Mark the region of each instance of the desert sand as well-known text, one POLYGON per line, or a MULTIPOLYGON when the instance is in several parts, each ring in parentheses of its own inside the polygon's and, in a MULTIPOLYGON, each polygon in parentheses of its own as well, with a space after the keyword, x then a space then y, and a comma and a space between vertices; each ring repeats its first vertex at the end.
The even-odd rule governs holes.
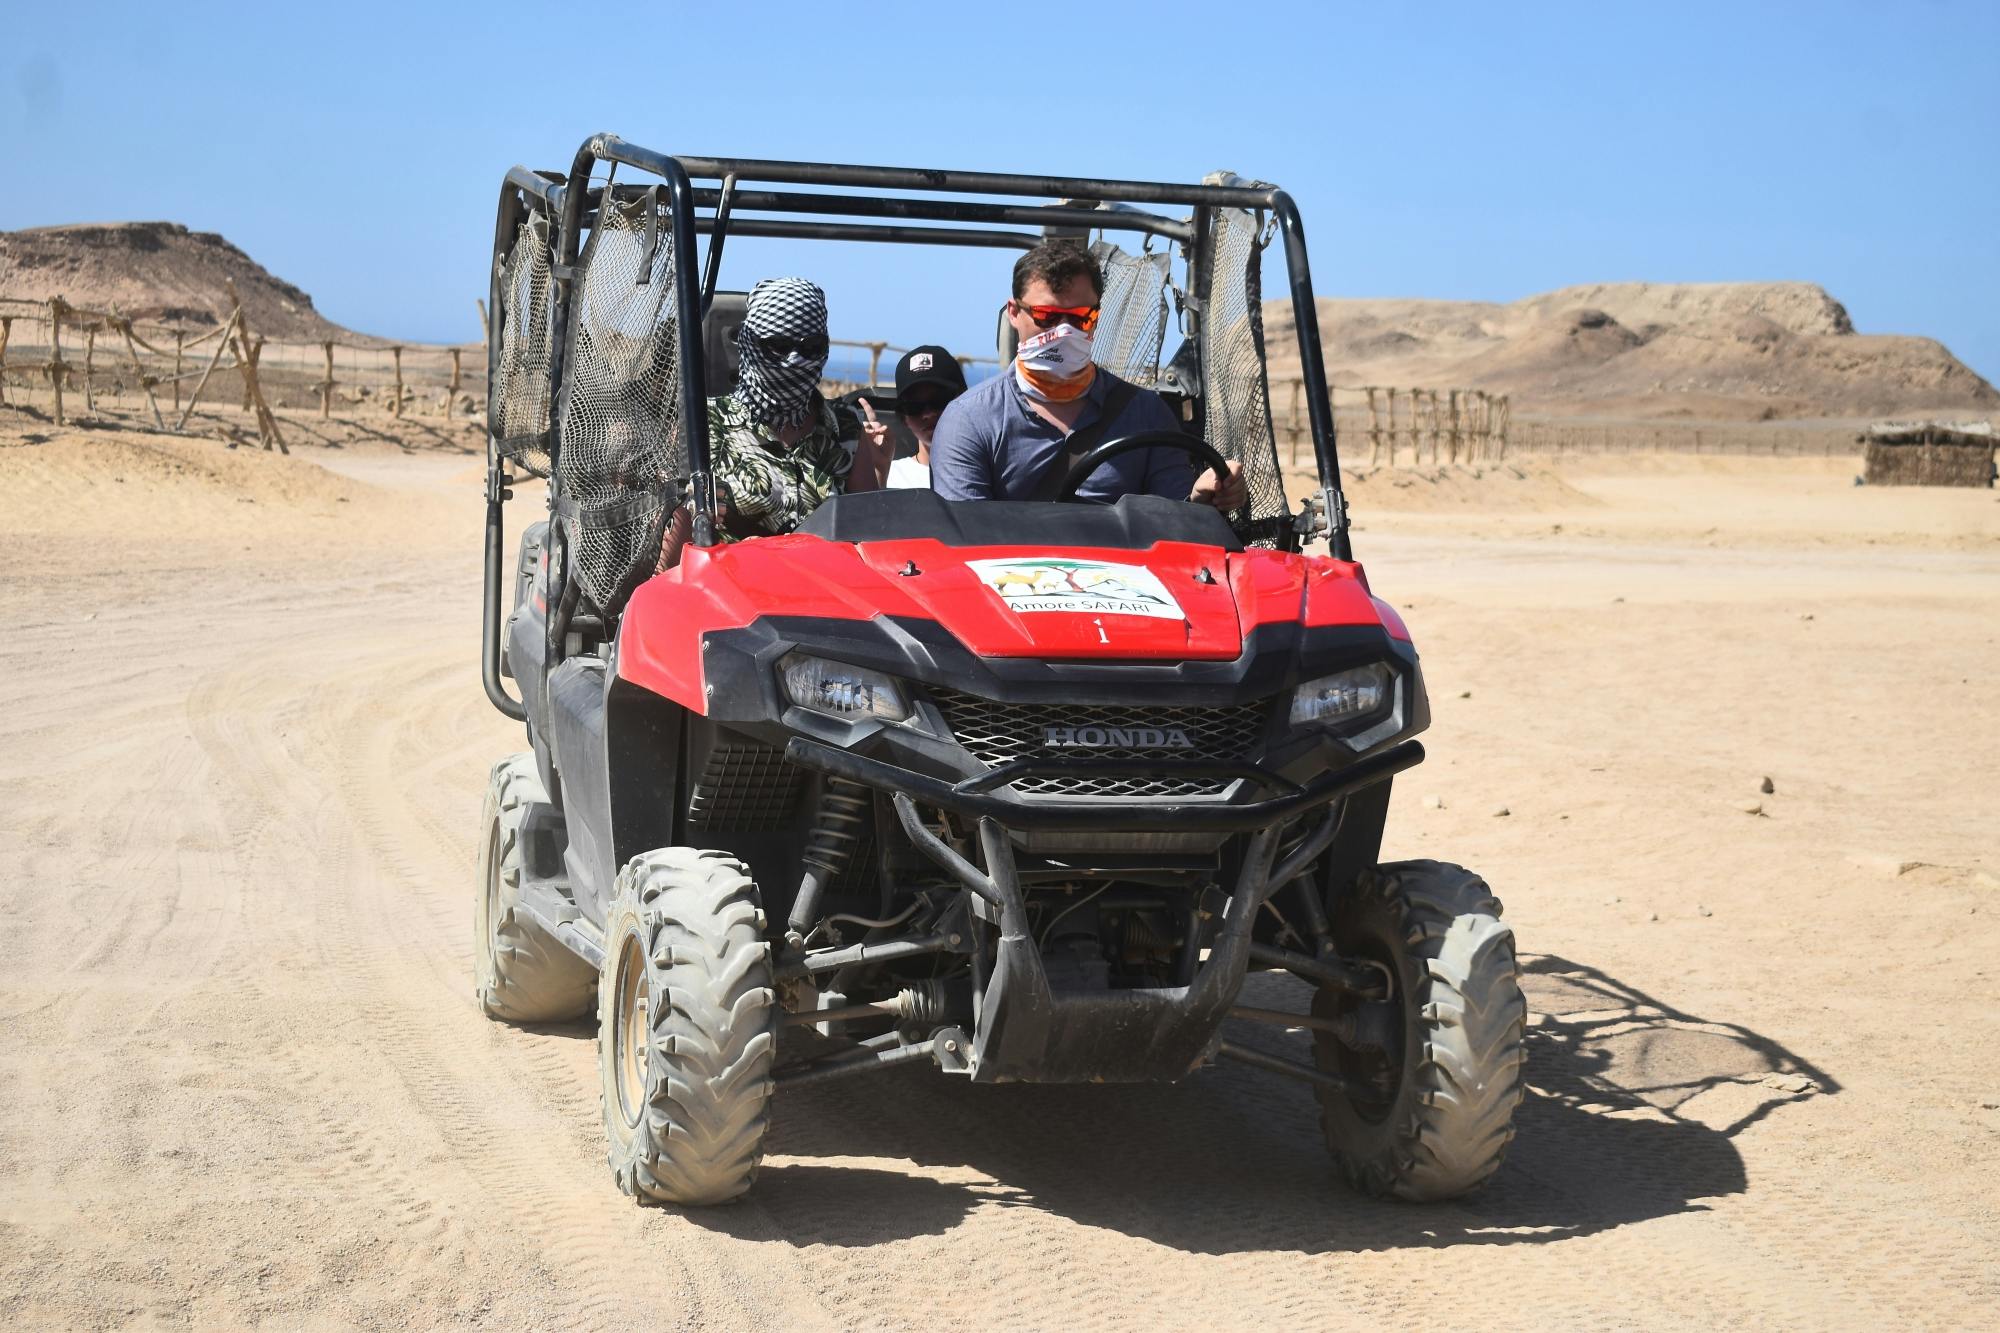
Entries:
MULTIPOLYGON (((2000 496, 1853 487, 1853 460, 1606 459, 1352 478, 1357 553, 1417 634, 1435 707, 1429 762, 1397 783, 1385 854, 1460 860, 1490 877, 1520 938, 1531 1010, 1530 1093, 1508 1163, 1476 1198, 1428 1208, 1366 1201, 1337 1183, 1305 1088, 1236 1066, 1171 1086, 970 1088, 921 1070, 786 1092, 759 1185, 739 1206, 694 1213, 632 1207, 604 1169, 591 1029, 515 1030, 478 1013, 470 982, 475 849, 486 769, 524 740, 482 697, 477 670, 481 440, 476 428, 299 427, 291 457, 109 429, 65 431, 0 408, 0 497, 13 521, 0 606, 0 903, 9 927, 0 990, 0 1323, 10 1327, 1037 1327, 1959 1327, 1991 1323, 2000 1290, 2000 752, 2000 496)), ((1255 979, 1258 1003, 1301 1007, 1297 986, 1255 979)), ((1264 1028, 1243 1038, 1304 1049, 1303 1035, 1264 1028)), ((518 530, 542 496, 524 487, 509 522, 518 530)))

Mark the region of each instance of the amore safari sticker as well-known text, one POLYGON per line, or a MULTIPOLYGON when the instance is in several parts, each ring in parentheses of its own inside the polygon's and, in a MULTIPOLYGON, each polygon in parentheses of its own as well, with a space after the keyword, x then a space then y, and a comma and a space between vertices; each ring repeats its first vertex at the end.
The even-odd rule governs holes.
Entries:
POLYGON ((1131 615, 1169 619, 1185 619, 1181 607, 1154 573, 1141 566, 1082 560, 1043 558, 1039 559, 995 559, 967 561, 967 565, 986 586, 996 591, 1014 612, 1064 612, 1131 615))

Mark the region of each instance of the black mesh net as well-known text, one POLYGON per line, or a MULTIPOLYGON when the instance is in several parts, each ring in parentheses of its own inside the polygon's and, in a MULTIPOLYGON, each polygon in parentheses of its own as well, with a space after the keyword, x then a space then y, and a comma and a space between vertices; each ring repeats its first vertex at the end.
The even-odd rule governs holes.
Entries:
POLYGON ((1258 219, 1247 210, 1215 209, 1202 263, 1211 281, 1201 325, 1202 378, 1207 442, 1225 457, 1243 463, 1249 515, 1253 521, 1274 519, 1288 512, 1271 419, 1261 312, 1261 242, 1258 219))
POLYGON ((1120 377, 1151 388, 1158 380, 1159 358, 1167 325, 1166 291, 1169 274, 1169 257, 1166 253, 1133 255, 1109 241, 1099 241, 1091 249, 1102 270, 1105 282, 1099 322, 1094 334, 1094 361, 1120 377))
POLYGON ((654 194, 608 201, 580 259, 572 306, 565 370, 557 508, 568 526, 572 569, 592 603, 608 614, 616 612, 637 582, 655 567, 665 517, 688 473, 678 394, 680 339, 674 299, 676 261, 669 228, 654 194))
POLYGON ((550 358, 552 337, 549 227, 545 216, 536 212, 523 222, 501 272, 501 345, 495 381, 491 388, 491 427, 500 455, 537 476, 548 476, 550 464, 550 358))

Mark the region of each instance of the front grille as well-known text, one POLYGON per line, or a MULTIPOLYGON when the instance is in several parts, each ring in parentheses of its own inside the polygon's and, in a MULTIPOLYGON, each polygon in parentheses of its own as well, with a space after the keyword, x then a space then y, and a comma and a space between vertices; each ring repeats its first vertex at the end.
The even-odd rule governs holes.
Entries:
MULTIPOLYGON (((1263 702, 1201 708, 1144 706, 1002 703, 955 691, 931 691, 957 743, 990 768, 1021 758, 1071 756, 1134 761, 1171 760, 1237 761, 1248 757, 1257 747, 1267 709, 1263 702), (1051 747, 1046 742, 1047 727, 1112 730, 1177 729, 1191 742, 1187 748, 1051 747)), ((1021 794, 1109 797, 1216 795, 1227 789, 1232 778, 1126 775, 1050 774, 1017 779, 1012 785, 1021 794)))
POLYGON ((690 799, 688 818, 690 829, 753 832, 781 831, 790 827, 801 771, 784 760, 783 751, 752 743, 739 745, 718 744, 710 751, 690 799))

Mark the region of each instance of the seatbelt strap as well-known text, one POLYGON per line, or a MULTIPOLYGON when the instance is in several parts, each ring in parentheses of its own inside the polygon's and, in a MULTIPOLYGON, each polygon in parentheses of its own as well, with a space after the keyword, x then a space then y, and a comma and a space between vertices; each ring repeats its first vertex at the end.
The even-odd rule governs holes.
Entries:
POLYGON ((1110 388, 1101 407, 1100 414, 1093 422, 1073 432, 1067 437, 1057 455, 1040 479, 1030 499, 1038 501, 1053 501, 1058 497, 1064 480, 1079 461, 1091 450, 1103 441, 1110 428, 1136 393, 1138 388, 1128 381, 1120 380, 1110 388))

